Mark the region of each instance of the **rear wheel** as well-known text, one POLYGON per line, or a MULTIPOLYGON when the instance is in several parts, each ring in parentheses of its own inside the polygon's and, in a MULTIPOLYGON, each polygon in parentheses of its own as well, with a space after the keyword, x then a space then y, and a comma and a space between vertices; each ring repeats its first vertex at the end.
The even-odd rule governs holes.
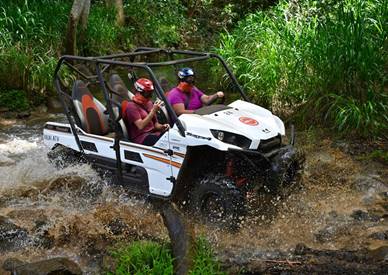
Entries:
POLYGON ((81 162, 85 162, 85 161, 82 157, 81 153, 78 152, 62 145, 57 144, 47 155, 51 163, 53 163, 56 167, 60 168, 64 168, 81 162))
POLYGON ((191 202, 196 213, 202 218, 210 222, 225 225, 229 227, 237 227, 244 216, 246 212, 246 200, 243 192, 236 187, 234 181, 230 178, 220 174, 213 175, 213 174, 201 178, 196 186, 195 186, 191 196, 191 202))

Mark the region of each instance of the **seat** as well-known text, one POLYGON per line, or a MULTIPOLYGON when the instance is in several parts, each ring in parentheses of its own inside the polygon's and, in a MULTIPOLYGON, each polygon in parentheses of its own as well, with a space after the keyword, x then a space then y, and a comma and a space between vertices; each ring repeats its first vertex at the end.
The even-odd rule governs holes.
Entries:
MULTIPOLYGON (((110 76, 109 83, 110 89, 113 91, 112 96, 112 100, 118 103, 120 103, 121 107, 121 113, 124 114, 127 104, 131 101, 133 96, 134 96, 126 87, 125 83, 124 82, 118 74, 113 74, 110 76)), ((121 126, 124 138, 129 139, 128 131, 122 118, 119 122, 120 126, 121 126)), ((113 111, 118 112, 118 109, 113 111)))
POLYGON ((82 129, 91 134, 102 135, 106 135, 109 131, 108 119, 108 115, 104 114, 105 106, 92 95, 87 86, 82 80, 76 80, 73 85, 72 92, 72 98, 75 109, 78 116, 80 120, 82 129))
POLYGON ((126 107, 129 101, 131 101, 134 95, 126 88, 125 84, 121 78, 118 74, 112 74, 109 80, 109 84, 114 93, 112 93, 112 99, 117 102, 121 104, 122 113, 124 113, 126 107))

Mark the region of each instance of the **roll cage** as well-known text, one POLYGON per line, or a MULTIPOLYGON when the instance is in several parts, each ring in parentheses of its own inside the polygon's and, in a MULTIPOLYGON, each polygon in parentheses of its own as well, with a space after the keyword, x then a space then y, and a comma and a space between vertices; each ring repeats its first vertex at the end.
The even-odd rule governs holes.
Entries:
POLYGON ((185 137, 185 129, 181 122, 173 110, 171 105, 166 98, 160 83, 152 69, 152 68, 165 66, 176 65, 185 63, 210 59, 216 59, 221 62, 228 75, 244 100, 249 102, 248 98, 232 72, 223 59, 217 54, 183 50, 177 50, 143 47, 139 47, 131 52, 93 57, 85 57, 65 55, 60 58, 54 72, 54 86, 58 94, 77 144, 81 153, 84 153, 76 128, 76 124, 73 118, 72 113, 73 107, 68 105, 72 103, 72 97, 63 90, 66 86, 59 73, 65 64, 69 69, 88 81, 95 84, 99 84, 106 103, 106 108, 109 118, 108 122, 110 127, 115 134, 113 149, 115 150, 117 167, 117 178, 120 182, 122 174, 121 169, 120 147, 119 142, 123 137, 119 123, 121 116, 117 117, 114 111, 114 106, 118 104, 112 100, 110 96, 111 93, 102 74, 112 66, 120 66, 124 68, 140 68, 145 70, 149 75, 154 84, 156 96, 164 102, 169 115, 177 125, 180 134, 185 137), (163 54, 168 57, 169 61, 153 62, 135 62, 136 57, 143 56, 149 56, 153 54, 163 54), (75 66, 73 62, 85 62, 95 66, 95 74, 88 75, 75 66), (125 58, 129 58, 130 62, 120 61, 125 58), (183 58, 176 58, 176 55, 183 55, 183 58))

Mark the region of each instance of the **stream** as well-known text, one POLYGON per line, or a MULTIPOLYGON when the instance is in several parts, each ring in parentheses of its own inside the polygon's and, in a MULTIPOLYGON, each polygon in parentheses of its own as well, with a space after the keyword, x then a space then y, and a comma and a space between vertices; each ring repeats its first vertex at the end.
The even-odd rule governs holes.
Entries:
MULTIPOLYGON (((363 274, 388 274, 388 167, 380 162, 357 159, 352 152, 353 145, 343 141, 335 141, 322 135, 304 132, 298 134, 299 142, 306 156, 305 168, 301 184, 287 197, 263 195, 250 201, 250 209, 238 232, 229 232, 216 227, 201 225, 193 221, 196 235, 204 235, 212 245, 217 258, 229 273, 237 273, 243 267, 245 274, 291 272, 297 274, 308 274, 321 264, 327 267, 329 262, 333 269, 323 273, 358 271, 363 274)), ((119 241, 145 240, 168 241, 168 235, 160 216, 142 199, 126 193, 119 187, 111 185, 86 164, 72 166, 59 170, 47 160, 48 149, 44 147, 41 133, 46 120, 65 121, 64 116, 55 114, 36 114, 25 120, 0 120, 0 265, 8 258, 12 257, 31 262, 59 256, 68 258, 76 262, 86 274, 101 274, 107 248, 119 241)), ((0 267, 0 274, 6 274, 0 267)))

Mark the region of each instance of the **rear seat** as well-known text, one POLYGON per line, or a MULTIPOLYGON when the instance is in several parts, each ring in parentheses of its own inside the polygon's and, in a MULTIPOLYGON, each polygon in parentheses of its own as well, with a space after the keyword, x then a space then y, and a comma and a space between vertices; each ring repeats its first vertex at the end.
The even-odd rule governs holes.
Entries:
MULTIPOLYGON (((108 123, 109 115, 105 113, 106 107, 92 95, 87 86, 82 80, 76 80, 73 85, 72 92, 72 98, 75 109, 81 123, 80 127, 88 133, 92 134, 101 135, 108 135, 111 131, 108 123)), ((128 133, 126 127, 122 119, 119 122, 122 129, 123 135, 125 139, 128 139, 128 133)))
POLYGON ((72 92, 72 98, 75 109, 80 120, 82 129, 89 133, 99 135, 104 135, 108 134, 109 130, 108 119, 108 115, 104 114, 105 106, 95 98, 89 90, 85 83, 81 80, 76 80, 73 85, 72 92))

